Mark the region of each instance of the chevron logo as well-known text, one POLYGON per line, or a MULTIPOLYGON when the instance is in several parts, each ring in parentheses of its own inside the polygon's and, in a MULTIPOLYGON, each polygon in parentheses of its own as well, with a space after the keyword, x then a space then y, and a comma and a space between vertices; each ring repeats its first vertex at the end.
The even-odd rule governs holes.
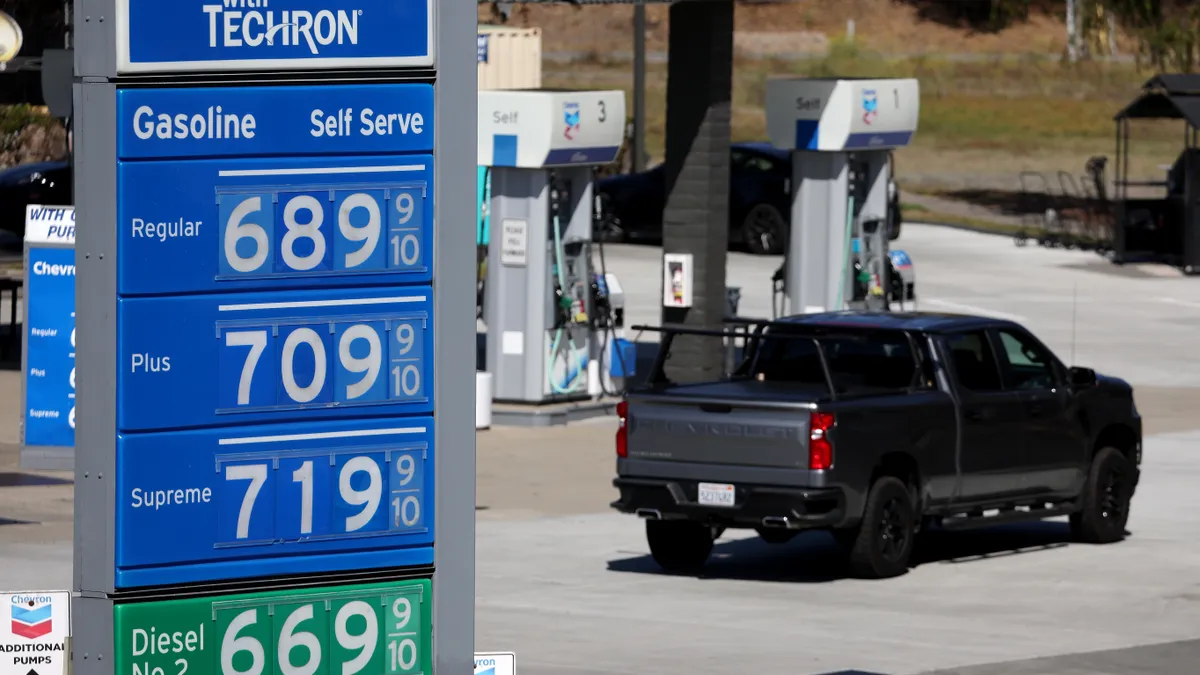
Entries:
POLYGON ((495 675, 495 668, 494 666, 485 670, 479 671, 473 675, 495 675))
POLYGON ((39 607, 29 608, 19 605, 11 605, 11 630, 14 635, 30 639, 35 639, 49 634, 52 630, 52 605, 48 603, 39 607))

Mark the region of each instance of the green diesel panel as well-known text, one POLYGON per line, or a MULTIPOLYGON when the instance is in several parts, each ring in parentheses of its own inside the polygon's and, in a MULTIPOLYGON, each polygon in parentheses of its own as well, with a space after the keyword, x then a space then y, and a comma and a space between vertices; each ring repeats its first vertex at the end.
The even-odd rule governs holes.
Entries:
POLYGON ((114 608, 116 675, 426 675, 431 673, 431 581, 425 579, 386 583, 245 594, 119 605, 114 608))

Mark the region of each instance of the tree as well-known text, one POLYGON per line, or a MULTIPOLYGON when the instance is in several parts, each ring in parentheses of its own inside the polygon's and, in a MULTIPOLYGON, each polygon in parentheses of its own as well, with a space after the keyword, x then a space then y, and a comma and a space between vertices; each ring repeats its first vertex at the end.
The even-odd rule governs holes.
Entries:
POLYGON ((1106 7, 1114 16, 1123 29, 1137 40, 1142 54, 1160 71, 1170 70, 1184 72, 1194 72, 1200 64, 1200 5, 1193 0, 1104 0, 1106 7))

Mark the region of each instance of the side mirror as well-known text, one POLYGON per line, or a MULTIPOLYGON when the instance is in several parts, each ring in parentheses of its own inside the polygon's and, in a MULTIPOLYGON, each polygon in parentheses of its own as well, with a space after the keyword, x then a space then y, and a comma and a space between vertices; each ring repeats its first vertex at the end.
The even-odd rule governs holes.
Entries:
POLYGON ((1097 383, 1097 379, 1095 371, 1089 368, 1075 367, 1070 367, 1067 373, 1067 382, 1070 387, 1074 389, 1082 389, 1094 387, 1097 383))

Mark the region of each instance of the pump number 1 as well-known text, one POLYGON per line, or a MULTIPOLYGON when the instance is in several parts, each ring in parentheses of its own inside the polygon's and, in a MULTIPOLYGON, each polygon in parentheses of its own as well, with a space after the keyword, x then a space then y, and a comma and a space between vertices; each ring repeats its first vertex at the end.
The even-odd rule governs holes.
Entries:
POLYGON ((300 190, 287 192, 243 190, 219 194, 219 271, 222 278, 254 276, 425 270, 429 266, 424 254, 423 215, 424 189, 420 187, 387 188, 365 187, 361 188, 300 190))

